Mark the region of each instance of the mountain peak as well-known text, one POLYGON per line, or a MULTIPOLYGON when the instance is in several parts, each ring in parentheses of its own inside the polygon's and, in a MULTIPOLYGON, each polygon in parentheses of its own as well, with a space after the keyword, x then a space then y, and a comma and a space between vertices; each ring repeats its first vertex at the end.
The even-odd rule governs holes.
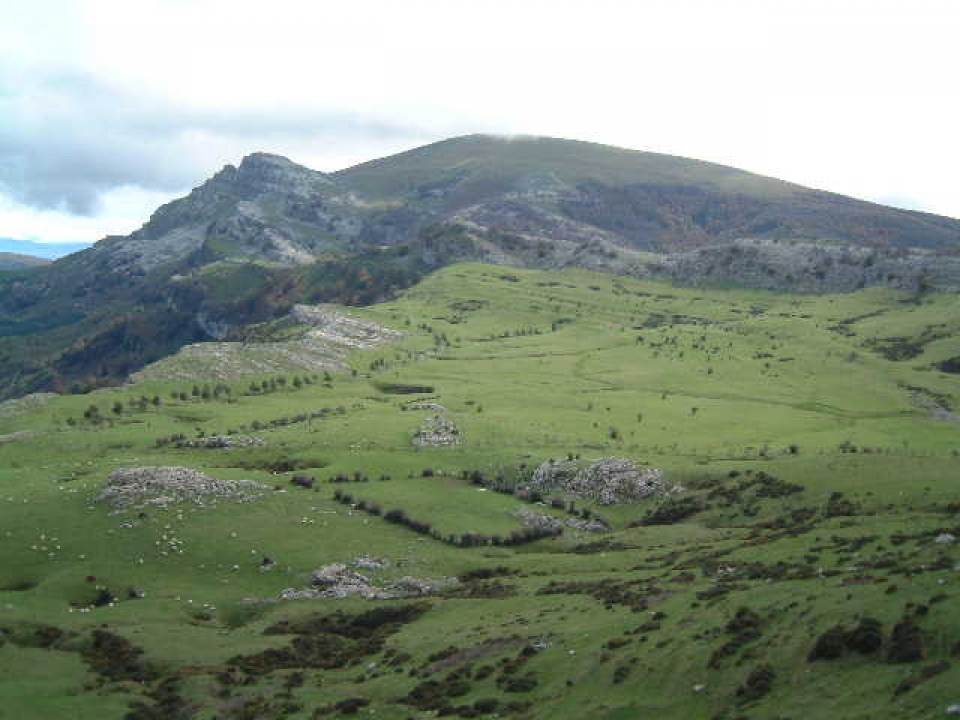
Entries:
POLYGON ((300 166, 284 156, 276 154, 264 152, 254 152, 244 157, 239 166, 239 170, 255 170, 267 168, 302 168, 300 166))

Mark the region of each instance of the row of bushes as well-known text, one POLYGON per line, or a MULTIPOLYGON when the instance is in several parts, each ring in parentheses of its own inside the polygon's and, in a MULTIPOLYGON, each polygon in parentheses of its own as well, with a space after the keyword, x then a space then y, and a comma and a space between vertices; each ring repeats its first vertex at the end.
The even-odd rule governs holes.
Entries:
POLYGON ((334 499, 342 504, 352 506, 356 509, 382 518, 388 522, 404 526, 419 534, 428 536, 445 544, 458 547, 505 546, 517 546, 548 537, 556 537, 562 533, 562 529, 528 528, 514 530, 508 535, 488 535, 474 532, 443 534, 430 523, 412 518, 403 510, 395 508, 384 512, 380 505, 361 499, 357 499, 352 495, 337 489, 334 494, 334 499))
MULTIPOLYGON (((120 400, 115 401, 111 407, 111 412, 115 415, 119 416, 123 414, 126 409, 144 412, 151 406, 158 407, 162 404, 160 397, 156 396, 149 398, 145 396, 141 396, 138 398, 132 398, 128 399, 126 405, 120 400)), ((84 420, 93 424, 101 424, 109 421, 101 412, 100 408, 96 405, 91 404, 84 410, 83 415, 84 420)), ((65 422, 71 426, 76 425, 77 421, 74 417, 68 417, 65 422)))
MULTIPOLYGON (((267 379, 260 382, 254 381, 250 383, 246 395, 251 395, 266 394, 290 388, 295 389, 299 389, 307 385, 311 385, 320 380, 318 374, 299 376, 295 374, 289 382, 286 377, 282 376, 267 379)), ((332 377, 329 372, 324 372, 322 380, 326 383, 332 382, 332 377)))

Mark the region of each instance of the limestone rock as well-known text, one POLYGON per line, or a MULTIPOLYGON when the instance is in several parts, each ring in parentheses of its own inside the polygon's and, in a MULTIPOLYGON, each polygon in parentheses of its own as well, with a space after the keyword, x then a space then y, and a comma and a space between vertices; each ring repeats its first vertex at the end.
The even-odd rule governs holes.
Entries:
POLYGON ((462 438, 459 428, 447 417, 438 414, 426 419, 414 434, 414 444, 420 446, 450 446, 462 444, 462 438))
POLYGON ((549 460, 540 465, 526 484, 519 489, 529 492, 549 493, 557 492, 570 497, 591 500, 603 505, 608 505, 633 502, 664 493, 666 489, 662 479, 662 472, 655 468, 640 467, 630 460, 612 457, 600 459, 581 469, 572 461, 557 461, 549 460))
POLYGON ((250 436, 212 435, 207 437, 184 441, 178 445, 185 448, 223 449, 235 447, 246 447, 263 446, 265 443, 262 437, 250 436))
POLYGON ((258 498, 268 487, 249 480, 229 481, 215 479, 192 469, 180 467, 134 467, 117 469, 109 476, 103 489, 93 502, 110 505, 116 513, 132 508, 140 508, 148 506, 163 506, 184 502, 191 502, 202 505, 205 500, 231 500, 245 502, 258 498))
POLYGON ((377 600, 417 597, 435 594, 448 587, 457 584, 457 580, 452 578, 430 579, 407 576, 388 582, 380 584, 375 583, 368 577, 352 570, 342 563, 333 563, 321 567, 313 572, 311 579, 312 587, 304 589, 287 588, 280 593, 280 599, 285 600, 330 598, 339 599, 354 597, 377 600))

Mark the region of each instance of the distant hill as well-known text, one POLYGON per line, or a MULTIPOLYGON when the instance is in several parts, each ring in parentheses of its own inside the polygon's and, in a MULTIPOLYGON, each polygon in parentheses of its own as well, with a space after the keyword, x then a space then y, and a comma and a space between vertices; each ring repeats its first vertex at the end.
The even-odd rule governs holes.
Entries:
POLYGON ((48 388, 89 387, 112 382, 192 341, 245 336, 247 326, 283 315, 297 302, 373 303, 387 298, 437 268, 464 260, 552 269, 577 267, 693 285, 738 286, 806 292, 845 292, 872 284, 915 291, 960 289, 960 220, 878 205, 707 162, 576 141, 533 137, 510 138, 474 135, 447 140, 333 173, 316 172, 277 155, 253 153, 236 166, 228 165, 188 195, 159 207, 143 227, 127 236, 107 237, 88 250, 70 255, 25 277, 0 283, 0 379, 0 396, 48 388))
POLYGON ((0 252, 7 253, 14 253, 53 260, 84 249, 90 247, 91 243, 46 243, 0 237, 0 252))
POLYGON ((51 260, 34 256, 0 251, 0 270, 20 270, 43 266, 49 264, 51 260))

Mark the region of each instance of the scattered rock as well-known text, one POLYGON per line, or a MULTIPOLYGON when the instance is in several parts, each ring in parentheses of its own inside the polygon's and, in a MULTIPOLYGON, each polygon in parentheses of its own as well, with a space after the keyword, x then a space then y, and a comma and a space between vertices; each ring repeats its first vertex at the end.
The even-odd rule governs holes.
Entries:
POLYGON ((446 411, 445 407, 437 403, 429 402, 416 402, 406 406, 406 410, 417 411, 424 411, 422 410, 432 411, 438 413, 442 413, 446 411))
POLYGON ((165 506, 182 502, 193 502, 202 506, 205 499, 221 499, 245 502, 257 499, 267 487, 249 480, 229 481, 215 479, 192 469, 180 467, 136 467, 118 469, 110 475, 102 492, 95 498, 93 502, 108 504, 113 508, 115 514, 133 508, 141 508, 149 506, 165 506))
POLYGON ((388 560, 366 555, 362 555, 352 559, 351 564, 355 566, 366 569, 382 569, 390 565, 388 560))

